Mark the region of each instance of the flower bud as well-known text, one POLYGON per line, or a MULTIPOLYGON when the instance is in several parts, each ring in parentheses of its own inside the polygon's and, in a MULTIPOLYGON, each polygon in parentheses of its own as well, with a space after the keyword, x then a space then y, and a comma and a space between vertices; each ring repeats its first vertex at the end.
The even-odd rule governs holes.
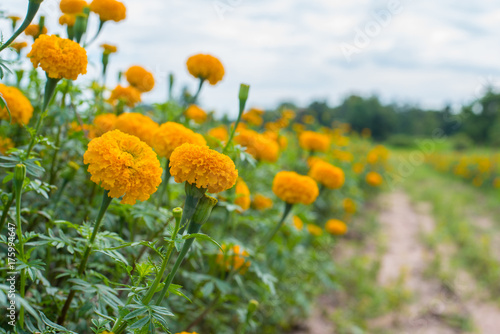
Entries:
POLYGON ((76 173, 80 168, 80 166, 76 163, 72 161, 70 161, 67 165, 65 169, 63 171, 61 175, 63 179, 68 180, 72 180, 76 174, 76 173))
POLYGON ((216 205, 218 201, 213 197, 209 196, 205 194, 199 201, 198 205, 192 219, 193 223, 197 224, 201 226, 202 225, 207 221, 211 214, 212 210, 216 205))
POLYGON ((249 314, 253 314, 257 309, 259 305, 259 302, 255 300, 251 299, 248 304, 248 308, 247 309, 249 314))
POLYGON ((248 98, 250 86, 245 84, 241 84, 240 86, 239 95, 239 100, 242 101, 246 101, 248 98))
POLYGON ((26 177, 26 166, 23 164, 17 164, 15 167, 14 172, 14 176, 13 181, 16 192, 20 192, 23 186, 24 180, 26 177))

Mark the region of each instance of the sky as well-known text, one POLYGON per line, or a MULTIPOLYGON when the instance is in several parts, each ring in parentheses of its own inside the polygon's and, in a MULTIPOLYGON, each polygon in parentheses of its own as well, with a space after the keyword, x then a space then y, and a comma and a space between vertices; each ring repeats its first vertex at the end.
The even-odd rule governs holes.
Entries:
MULTIPOLYGON (((350 94, 370 95, 377 94, 386 104, 392 102, 413 104, 426 108, 441 108, 448 104, 457 108, 476 99, 486 87, 500 83, 500 6, 493 0, 472 1, 466 0, 248 0, 123 0, 127 7, 127 20, 117 23, 107 22, 99 39, 88 48, 89 70, 79 81, 95 79, 100 71, 100 44, 105 42, 118 45, 119 52, 111 56, 108 85, 116 85, 116 73, 133 65, 141 65, 153 72, 156 79, 155 90, 142 96, 145 102, 160 102, 166 99, 168 74, 172 72, 176 78, 176 94, 186 85, 194 91, 198 82, 188 74, 185 63, 192 54, 207 53, 218 57, 224 65, 226 72, 224 80, 215 86, 205 85, 200 97, 200 103, 206 110, 215 110, 218 115, 227 113, 233 116, 237 113, 239 83, 251 84, 249 106, 271 108, 284 101, 290 101, 303 106, 316 99, 325 100, 334 105, 350 94)), ((50 32, 63 34, 64 30, 56 24, 59 16, 58 0, 44 0, 41 11, 46 18, 50 32)), ((27 0, 1 0, 0 10, 21 16, 27 5, 27 0)), ((4 37, 10 33, 9 24, 3 21, 0 25, 4 37)), ((88 24, 95 31, 97 23, 95 19, 88 24)))

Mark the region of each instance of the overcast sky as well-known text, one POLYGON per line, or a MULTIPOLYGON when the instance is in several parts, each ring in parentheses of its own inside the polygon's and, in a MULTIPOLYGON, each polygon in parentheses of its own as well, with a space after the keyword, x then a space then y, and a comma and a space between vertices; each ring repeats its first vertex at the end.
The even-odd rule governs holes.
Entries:
MULTIPOLYGON (((112 22, 105 25, 102 35, 89 49, 89 59, 95 68, 79 80, 92 79, 99 71, 100 55, 99 44, 105 41, 119 46, 119 54, 112 55, 110 69, 113 74, 134 64, 142 65, 153 72, 157 81, 154 91, 143 96, 145 101, 159 101, 165 98, 168 72, 172 72, 176 75, 178 92, 185 83, 195 90, 196 82, 187 72, 185 62, 188 56, 198 53, 209 53, 219 58, 226 68, 225 79, 215 87, 207 85, 201 95, 201 104, 207 109, 215 109, 219 113, 236 113, 239 82, 251 84, 249 105, 271 107, 282 101, 293 101, 302 105, 316 99, 326 99, 334 105, 351 92, 366 95, 377 94, 386 102, 412 103, 431 108, 440 108, 448 103, 458 106, 474 99, 485 85, 500 81, 500 7, 497 1, 443 0, 242 0, 123 0, 127 7, 127 20, 119 23, 112 22)), ((45 0, 42 7, 47 19, 50 32, 63 33, 56 23, 59 16, 58 0, 45 0)), ((28 0, 1 0, 0 9, 20 16, 28 0)), ((5 36, 11 33, 4 22, 0 27, 5 36)))

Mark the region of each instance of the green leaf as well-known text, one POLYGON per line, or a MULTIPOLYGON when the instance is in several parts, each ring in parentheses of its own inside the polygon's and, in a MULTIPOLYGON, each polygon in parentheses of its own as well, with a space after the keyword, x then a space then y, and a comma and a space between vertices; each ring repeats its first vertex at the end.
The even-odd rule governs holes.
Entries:
POLYGON ((9 123, 13 122, 12 121, 12 118, 11 113, 6 101, 1 93, 0 94, 0 108, 5 108, 7 111, 9 115, 9 123))
POLYGON ((151 318, 148 316, 137 321, 131 325, 129 325, 129 329, 137 329, 141 328, 149 322, 150 322, 151 318))
POLYGON ((223 249, 221 245, 211 237, 205 234, 199 233, 194 233, 192 234, 186 235, 181 239, 189 239, 194 238, 211 242, 212 243, 218 247, 222 252, 223 250, 223 249))
POLYGON ((140 308, 135 310, 131 312, 124 317, 124 320, 129 320, 134 318, 140 316, 145 313, 148 312, 148 308, 146 307, 142 307, 140 308))

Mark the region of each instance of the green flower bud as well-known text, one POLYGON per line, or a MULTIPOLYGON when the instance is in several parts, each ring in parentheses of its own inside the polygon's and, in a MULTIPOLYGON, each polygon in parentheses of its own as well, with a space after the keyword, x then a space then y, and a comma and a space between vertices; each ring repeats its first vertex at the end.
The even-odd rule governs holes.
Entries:
POLYGON ((251 299, 248 304, 248 308, 247 309, 249 314, 253 314, 257 309, 259 306, 259 302, 255 300, 251 299))
POLYGON ((194 224, 203 225, 207 221, 211 214, 212 210, 216 205, 218 201, 214 198, 205 194, 199 201, 198 205, 192 219, 194 224))
POLYGON ((241 84, 240 86, 239 95, 239 100, 242 101, 246 101, 248 98, 250 86, 245 84, 241 84))
POLYGON ((13 181, 16 192, 20 192, 23 186, 24 181, 26 177, 26 166, 23 164, 17 164, 15 167, 14 172, 14 176, 13 181))

